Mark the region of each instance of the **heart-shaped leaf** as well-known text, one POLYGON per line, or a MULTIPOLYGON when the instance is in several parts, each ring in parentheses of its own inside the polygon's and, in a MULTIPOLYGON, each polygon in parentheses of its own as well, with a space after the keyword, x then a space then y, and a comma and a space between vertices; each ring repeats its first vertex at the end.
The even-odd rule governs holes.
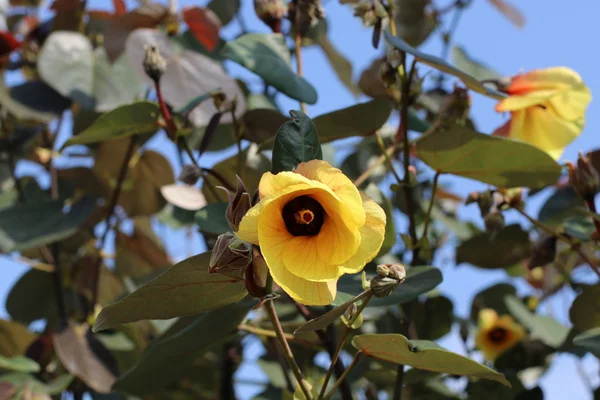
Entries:
MULTIPOLYGON (((178 47, 162 32, 150 29, 138 29, 129 35, 126 44, 126 53, 134 70, 138 73, 139 77, 153 87, 153 83, 145 72, 143 66, 146 45, 155 45, 167 62, 167 68, 160 81, 162 93, 166 102, 176 109, 184 107, 199 96, 218 90, 224 93, 229 101, 237 100, 236 114, 239 119, 246 109, 245 98, 244 94, 235 80, 230 77, 220 63, 204 55, 178 47)), ((193 125, 197 127, 206 126, 214 114, 218 112, 213 101, 204 101, 190 112, 189 118, 193 125)), ((231 113, 225 113, 221 119, 222 124, 232 122, 231 113)))
POLYGON ((291 68, 289 51, 281 34, 271 34, 251 33, 246 34, 226 44, 221 53, 223 57, 242 65, 262 78, 265 82, 291 98, 310 104, 317 103, 317 93, 314 87, 302 77, 298 76, 291 68))
POLYGON ((386 40, 397 49, 410 54, 420 61, 432 67, 441 71, 452 75, 462 80, 463 83, 470 89, 495 99, 501 99, 507 96, 506 95, 496 90, 487 87, 473 77, 454 67, 442 59, 438 57, 422 52, 411 46, 400 38, 386 31, 385 34, 386 40))
POLYGON ((308 116, 300 111, 290 111, 291 119, 281 126, 276 135, 273 148, 272 165, 272 173, 275 174, 282 171, 292 171, 298 164, 315 159, 322 159, 322 152, 317 131, 314 123, 308 116))
POLYGON ((554 184, 560 175, 561 168, 552 157, 543 151, 526 143, 479 133, 465 127, 456 127, 448 131, 438 132, 422 137, 417 143, 417 155, 421 160, 440 173, 448 173, 473 179, 503 188, 520 187, 538 188, 547 185, 554 184))
POLYGON ((138 135, 150 134, 158 130, 158 119, 160 115, 160 110, 157 104, 152 102, 142 101, 117 108, 102 115, 92 123, 92 125, 80 134, 72 137, 63 145, 62 149, 77 144, 89 144, 128 137, 138 135))
POLYGON ((97 317, 93 330, 97 331, 111 328, 126 323, 149 319, 166 319, 197 314, 219 308, 237 301, 246 296, 247 292, 242 278, 208 273, 208 265, 211 252, 206 252, 189 258, 178 263, 159 276, 120 301, 104 308, 97 317))
POLYGON ((172 184, 161 187, 161 192, 164 198, 170 203, 185 210, 195 211, 201 209, 207 204, 206 199, 201 190, 194 186, 182 184, 172 184))
POLYGON ((499 382, 510 388, 510 384, 502 374, 459 354, 453 353, 439 346, 433 342, 422 340, 409 340, 401 334, 365 334, 356 336, 352 340, 353 346, 367 355, 377 359, 420 369, 456 375, 470 376, 499 382))
POLYGON ((574 327, 581 332, 589 330, 593 328, 600 327, 600 284, 596 284, 585 288, 573 302, 569 312, 570 319, 574 327))

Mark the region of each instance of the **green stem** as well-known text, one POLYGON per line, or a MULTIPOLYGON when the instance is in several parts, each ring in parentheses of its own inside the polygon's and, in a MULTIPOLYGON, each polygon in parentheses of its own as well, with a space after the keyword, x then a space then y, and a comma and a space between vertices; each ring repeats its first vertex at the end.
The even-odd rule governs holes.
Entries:
POLYGON ((372 297, 372 292, 369 290, 360 294, 359 297, 365 297, 362 303, 355 314, 349 319, 343 332, 335 352, 331 360, 331 362, 327 372, 319 395, 319 400, 324 398, 328 383, 334 370, 335 365, 337 362, 344 346, 348 336, 352 328, 351 327, 367 305, 372 297))
POLYGON ((311 400, 313 399, 308 382, 304 378, 300 369, 294 358, 292 351, 287 341, 276 312, 273 301, 270 300, 265 302, 263 306, 267 313, 275 331, 279 342, 282 348, 285 357, 303 393, 307 400, 311 400))
POLYGON ((355 355, 351 363, 346 369, 342 375, 335 383, 331 390, 322 398, 325 400, 327 400, 331 398, 335 393, 335 392, 346 377, 357 364, 359 361, 362 355, 362 351, 358 351, 355 355))
POLYGON ((440 174, 441 173, 437 172, 436 173, 433 180, 431 197, 427 212, 425 218, 423 235, 422 236, 423 239, 427 238, 428 233, 428 229, 431 221, 431 215, 433 207, 435 203, 435 197, 437 189, 438 181, 440 174))

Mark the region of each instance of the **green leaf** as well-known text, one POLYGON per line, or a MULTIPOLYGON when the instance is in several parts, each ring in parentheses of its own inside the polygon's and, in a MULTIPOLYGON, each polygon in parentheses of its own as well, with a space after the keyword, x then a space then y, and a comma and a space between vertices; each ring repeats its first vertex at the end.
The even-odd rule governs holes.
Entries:
POLYGON ((352 74, 353 72, 353 68, 352 64, 335 46, 328 38, 325 31, 325 34, 320 34, 316 41, 323 51, 330 65, 333 69, 341 83, 356 97, 360 96, 362 93, 353 80, 352 74))
POLYGON ((433 342, 421 340, 409 340, 401 334, 365 334, 356 336, 352 340, 353 346, 367 355, 381 360, 425 370, 451 374, 469 376, 497 381, 510 388, 510 384, 502 374, 459 354, 453 353, 439 346, 433 342))
POLYGON ((320 330, 325 328, 339 318, 343 316, 347 309, 353 304, 360 300, 363 296, 357 296, 352 298, 343 304, 327 312, 316 318, 312 319, 299 327, 293 332, 296 334, 315 331, 320 330))
POLYGON ((573 338, 573 343, 578 346, 580 346, 593 353, 600 356, 600 327, 596 327, 586 331, 578 335, 573 338))
POLYGON ((196 212, 195 217, 195 221, 201 232, 218 235, 231 231, 231 228, 227 222, 225 217, 225 213, 228 203, 221 202, 219 203, 215 203, 209 204, 196 212))
POLYGON ((211 253, 207 252, 189 258, 178 263, 128 296, 118 302, 103 308, 97 318, 93 328, 94 332, 114 327, 126 323, 134 322, 146 319, 166 319, 197 314, 216 309, 240 300, 246 296, 247 292, 242 278, 208 273, 208 265, 211 253))
POLYGON ((333 141, 339 139, 357 136, 369 136, 382 127, 389 118, 393 110, 393 106, 392 102, 386 99, 377 99, 358 104, 315 117, 313 121, 318 132, 320 132, 320 139, 322 143, 333 141))
POLYGON ((23 356, 5 357, 0 354, 0 370, 7 370, 11 371, 28 373, 29 372, 34 373, 40 371, 40 367, 37 362, 29 358, 23 356))
POLYGON ((498 233, 492 241, 488 234, 484 232, 473 237, 461 243, 456 252, 456 264, 468 263, 474 266, 488 269, 501 268, 508 268, 530 256, 531 252, 531 243, 529 239, 529 234, 523 230, 519 224, 513 224, 507 226, 498 233))
POLYGON ((572 303, 569 313, 570 319, 574 327, 581 332, 589 330, 593 328, 600 327, 600 284, 596 284, 591 286, 586 287, 572 303))
POLYGON ((206 93, 196 97, 191 100, 186 104, 175 111, 177 113, 182 114, 186 114, 190 112, 196 107, 205 101, 211 99, 211 93, 206 93))
POLYGON ((290 113, 292 119, 283 124, 278 131, 274 141, 272 160, 272 170, 271 172, 275 174, 282 171, 291 171, 296 168, 298 164, 315 159, 322 159, 322 150, 320 145, 319 138, 315 125, 310 118, 300 111, 291 110, 290 113))
POLYGON ((242 65, 262 78, 265 82, 291 98, 310 104, 315 104, 317 100, 317 93, 314 87, 307 81, 295 73, 290 66, 290 55, 282 34, 272 34, 250 33, 245 34, 226 44, 221 53, 223 57, 242 65))
POLYGON ((453 46, 451 52, 452 63, 459 69, 470 75, 477 80, 496 80, 501 78, 500 74, 499 74, 489 67, 478 61, 471 58, 465 49, 460 46, 453 46))
POLYGON ((48 123, 70 107, 71 101, 57 92, 46 83, 40 80, 28 81, 21 84, 7 88, 4 82, 0 83, 0 102, 5 109, 19 119, 24 120, 32 120, 44 123, 48 123))
POLYGON ((473 179, 503 188, 520 187, 526 187, 535 188, 555 183, 561 172, 561 167, 547 153, 529 144, 499 137, 479 133, 465 127, 455 127, 449 131, 439 132, 422 137, 416 144, 418 157, 433 169, 441 173, 448 173, 473 179))
POLYGON ((501 99, 507 96, 506 95, 496 90, 486 87, 475 78, 452 66, 441 58, 421 52, 410 45, 400 38, 392 35, 386 31, 385 34, 386 40, 393 46, 399 50, 413 55, 418 60, 432 67, 441 71, 452 75, 462 80, 463 83, 469 88, 479 93, 495 99, 501 99))
MULTIPOLYGON (((367 307, 372 307, 396 305, 405 303, 416 298, 420 295, 433 289, 442 282, 443 278, 440 270, 434 267, 428 266, 416 266, 408 268, 406 280, 389 296, 381 298, 372 298, 367 307)), ((338 282, 338 290, 344 292, 356 295, 363 291, 361 281, 359 276, 344 275, 338 282)))
POLYGON ((414 325, 419 338, 431 340, 436 340, 444 336, 450 332, 454 319, 454 306, 451 300, 444 296, 437 295, 427 297, 424 302, 415 302, 411 309, 414 325))
POLYGON ((67 213, 63 212, 64 203, 60 201, 54 201, 20 204, 0 210, 0 250, 4 253, 35 247, 44 246, 63 239, 75 233, 78 229, 88 218, 96 207, 94 199, 86 198, 73 205, 67 213))
POLYGON ((591 241, 590 236, 595 230, 595 225, 590 219, 582 217, 573 217, 568 219, 564 223, 564 232, 574 238, 584 242, 591 241))
POLYGON ((569 333, 569 328, 558 323, 554 318, 533 313, 515 296, 510 295, 505 297, 505 302, 508 309, 515 318, 531 332, 532 337, 537 338, 547 345, 556 348, 560 347, 563 344, 569 333))
POLYGON ((136 347, 135 343, 123 332, 116 332, 114 333, 97 333, 93 336, 97 339, 109 350, 117 352, 118 351, 133 351, 136 347))
POLYGON ((212 0, 208 3, 207 8, 213 11, 219 18, 223 26, 229 24, 233 19, 240 9, 240 0, 212 0))
POLYGON ((505 297, 511 295, 516 295, 516 288, 510 284, 504 283, 498 283, 487 288, 481 291, 474 296, 471 306, 471 313, 470 315, 472 322, 477 323, 478 319, 479 311, 485 308, 490 308, 496 311, 499 315, 506 314, 509 312, 504 301, 505 297))
POLYGON ((584 200, 576 193, 572 186, 566 185, 555 190, 552 194, 545 202, 540 209, 538 216, 538 220, 546 225, 555 226, 562 224, 565 219, 572 216, 579 215, 581 214, 577 212, 577 207, 584 207, 584 200))
POLYGON ((364 192, 384 210, 387 221, 385 229, 385 234, 383 243, 377 257, 388 253, 396 242, 396 230, 393 213, 393 210, 391 202, 381 191, 377 185, 370 183, 366 188, 364 192))
POLYGON ((160 338, 146 350, 135 366, 123 374, 115 384, 112 389, 140 396, 158 392, 167 385, 181 378, 194 366, 194 362, 210 349, 231 339, 237 333, 237 327, 256 302, 246 301, 226 306, 200 316, 186 328, 165 338, 160 338), (147 379, 150 375, 153 379, 147 379))
POLYGON ((102 115, 93 122, 91 126, 78 135, 70 138, 63 146, 61 151, 67 147, 78 144, 89 144, 101 142, 108 140, 119 139, 136 135, 150 134, 158 130, 158 119, 160 115, 160 111, 158 106, 155 102, 142 101, 119 107, 102 115))
POLYGON ((43 383, 34 378, 33 376, 27 373, 17 372, 0 375, 0 382, 6 382, 10 383, 16 387, 18 391, 28 388, 34 395, 36 394, 57 395, 62 393, 70 385, 74 378, 72 375, 66 374, 58 377, 47 383, 43 383))

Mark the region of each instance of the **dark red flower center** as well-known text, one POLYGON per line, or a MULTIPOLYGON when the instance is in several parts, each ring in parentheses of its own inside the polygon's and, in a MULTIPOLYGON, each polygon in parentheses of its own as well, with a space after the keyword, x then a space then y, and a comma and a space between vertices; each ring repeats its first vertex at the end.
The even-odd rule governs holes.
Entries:
POLYGON ((289 232, 295 236, 311 236, 319 233, 324 221, 325 211, 319 202, 311 197, 307 196, 299 196, 287 203, 282 210, 282 216, 289 232))
POLYGON ((501 343, 505 341, 509 333, 508 330, 502 327, 497 327, 488 332, 488 336, 489 340, 494 343, 501 343))

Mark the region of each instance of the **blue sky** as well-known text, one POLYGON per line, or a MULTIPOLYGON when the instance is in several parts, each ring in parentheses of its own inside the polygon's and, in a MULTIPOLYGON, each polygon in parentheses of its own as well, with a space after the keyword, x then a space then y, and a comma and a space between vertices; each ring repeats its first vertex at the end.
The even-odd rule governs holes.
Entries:
MULTIPOLYGON (((524 13, 527 23, 522 29, 514 28, 487 0, 477 0, 463 15, 454 37, 454 43, 464 46, 472 56, 492 66, 501 74, 510 75, 531 69, 565 65, 579 72, 595 96, 600 96, 599 60, 594 50, 588 43, 600 36, 600 25, 597 21, 600 5, 597 0, 581 0, 569 3, 545 0, 512 1, 524 13)), ((340 5, 336 0, 328 0, 325 7, 329 20, 329 35, 332 42, 353 64, 355 78, 381 52, 372 49, 370 33, 353 15, 349 7, 340 5)), ((304 50, 305 77, 319 90, 319 103, 308 107, 309 116, 314 116, 351 105, 357 102, 338 80, 328 65, 321 50, 315 47, 304 50)), ((438 289, 454 300, 457 314, 467 315, 473 293, 488 285, 506 278, 503 272, 480 272, 469 266, 444 266, 444 281, 438 289)), ((560 355, 542 381, 547 400, 557 400, 569 397, 584 400, 591 399, 576 371, 574 359, 560 355)), ((594 99, 588 110, 585 131, 565 152, 563 159, 574 159, 579 151, 600 147, 596 135, 600 128, 600 107, 594 99)), ((506 117, 493 112, 494 101, 473 93, 472 98, 472 114, 480 131, 490 132, 502 123, 506 117)), ((13 282, 27 269, 3 257, 0 266, 0 304, 4 303, 5 296, 13 282)), ((185 257, 189 247, 182 232, 172 233, 167 245, 175 260, 185 257)), ((242 0, 245 20, 252 30, 268 31, 254 16, 251 0, 242 0)), ((443 177, 442 182, 451 183, 457 191, 464 193, 484 187, 473 181, 443 177)), ((439 35, 434 34, 421 49, 432 54, 439 54, 441 47, 439 35)), ((584 364, 597 385, 598 362, 588 355, 584 364)), ((561 319, 566 318, 565 305, 561 299, 552 303, 554 313, 561 319)), ((454 334, 442 340, 443 345, 456 351, 462 350, 454 334)), ((298 108, 297 103, 280 95, 280 103, 284 110, 298 108)), ((240 375, 246 378, 256 376, 257 370, 244 366, 240 375)), ((103 0, 88 1, 93 8, 106 8, 110 5, 103 0)), ((228 66, 233 74, 245 74, 240 66, 228 66)), ((235 34, 238 30, 234 23, 225 31, 227 35, 235 34)), ((539 205, 537 201, 528 206, 533 215, 539 205)), ((472 212, 465 208, 463 216, 474 219, 472 212)), ((200 250, 200 241, 195 237, 193 248, 200 250)), ((159 138, 151 146, 164 148, 159 138)), ((256 347, 246 355, 252 358, 256 356, 256 347)), ((191 5, 197 2, 183 1, 179 5, 191 5)), ((250 389, 244 386, 244 397, 250 394, 250 389)), ((0 305, 0 317, 7 315, 0 305)), ((174 157, 174 153, 167 151, 168 157, 174 157)))

